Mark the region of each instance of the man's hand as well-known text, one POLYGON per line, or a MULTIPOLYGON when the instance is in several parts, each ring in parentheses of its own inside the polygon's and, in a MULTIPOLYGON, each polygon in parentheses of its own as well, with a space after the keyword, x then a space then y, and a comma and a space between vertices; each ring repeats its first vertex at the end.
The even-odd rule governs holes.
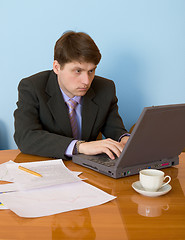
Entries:
POLYGON ((120 142, 125 146, 125 145, 127 142, 129 138, 129 136, 125 136, 124 138, 123 136, 120 142))
POLYGON ((79 146, 79 153, 81 153, 89 155, 94 155, 102 153, 106 153, 111 159, 115 159, 114 153, 118 157, 119 157, 129 137, 123 137, 121 140, 121 142, 118 142, 109 138, 107 139, 95 141, 81 143, 79 146))

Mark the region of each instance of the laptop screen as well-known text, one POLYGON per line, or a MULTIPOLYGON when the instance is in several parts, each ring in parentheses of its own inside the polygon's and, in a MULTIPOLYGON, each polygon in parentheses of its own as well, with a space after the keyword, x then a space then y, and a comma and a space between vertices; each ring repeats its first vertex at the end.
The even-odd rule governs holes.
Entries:
POLYGON ((151 107, 144 108, 144 109, 134 128, 130 137, 120 157, 120 159, 123 155, 123 160, 119 162, 118 166, 120 167, 133 166, 139 164, 157 161, 162 159, 171 158, 179 155, 185 146, 185 104, 179 104, 173 105, 151 107))

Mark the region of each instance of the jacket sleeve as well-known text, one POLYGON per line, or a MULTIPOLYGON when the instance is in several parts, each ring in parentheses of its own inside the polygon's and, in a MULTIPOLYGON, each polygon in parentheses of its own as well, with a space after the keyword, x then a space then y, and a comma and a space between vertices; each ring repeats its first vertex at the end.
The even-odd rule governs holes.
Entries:
POLYGON ((15 125, 15 129, 14 138, 16 143, 18 147, 23 153, 37 155, 47 157, 68 159, 65 155, 65 151, 70 143, 74 139, 69 137, 63 136, 59 134, 51 132, 48 129, 46 130, 41 122, 39 114, 40 108, 39 100, 37 95, 36 90, 31 81, 25 79, 20 82, 18 89, 18 93, 19 93, 18 97, 17 108, 14 113, 15 125))

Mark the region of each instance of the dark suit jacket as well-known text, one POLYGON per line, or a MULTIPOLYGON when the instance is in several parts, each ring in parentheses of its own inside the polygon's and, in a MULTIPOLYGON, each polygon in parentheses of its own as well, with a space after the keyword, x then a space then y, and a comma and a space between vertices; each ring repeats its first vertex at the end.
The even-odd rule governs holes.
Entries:
MULTIPOLYGON (((66 149, 72 140, 73 140, 70 122, 68 115, 68 110, 59 87, 56 74, 52 71, 44 71, 24 79, 20 83, 18 88, 19 96, 17 104, 17 108, 14 113, 15 121, 15 131, 14 138, 17 145, 23 153, 38 155, 48 157, 62 158, 66 159, 65 153, 66 149)), ((83 98, 82 111, 82 140, 89 141, 96 140, 96 139, 100 131, 106 138, 108 137, 118 141, 120 136, 126 132, 126 130, 118 113, 117 99, 115 93, 115 87, 113 81, 96 76, 93 81, 91 87, 83 98)))

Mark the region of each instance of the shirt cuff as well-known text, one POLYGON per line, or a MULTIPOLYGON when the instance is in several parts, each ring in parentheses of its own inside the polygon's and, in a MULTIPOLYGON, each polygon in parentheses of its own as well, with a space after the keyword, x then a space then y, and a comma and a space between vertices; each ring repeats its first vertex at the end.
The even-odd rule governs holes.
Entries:
POLYGON ((122 138, 126 136, 130 136, 130 134, 128 133, 124 133, 126 134, 121 135, 118 141, 119 142, 120 142, 122 138))
POLYGON ((71 157, 72 157, 74 148, 75 145, 78 140, 73 140, 69 145, 66 150, 65 153, 66 156, 71 157))

